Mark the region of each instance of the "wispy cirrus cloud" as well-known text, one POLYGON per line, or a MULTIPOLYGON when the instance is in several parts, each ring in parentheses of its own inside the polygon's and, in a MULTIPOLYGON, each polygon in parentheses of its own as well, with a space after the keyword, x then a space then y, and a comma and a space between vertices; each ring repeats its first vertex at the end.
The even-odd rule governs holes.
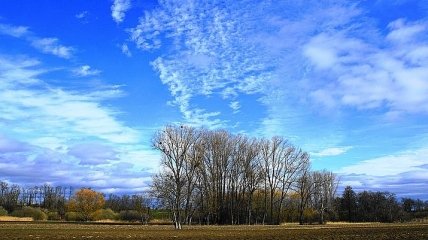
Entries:
POLYGON ((121 23, 124 20, 126 11, 128 11, 131 7, 131 0, 114 0, 112 7, 111 5, 112 16, 113 20, 117 23, 121 23))
MULTIPOLYGON (((139 49, 154 52, 163 47, 169 49, 152 62, 153 67, 158 73, 161 80, 169 89, 176 105, 188 121, 192 109, 209 116, 215 124, 227 122, 227 115, 221 109, 209 109, 199 106, 194 99, 198 97, 219 97, 226 101, 225 105, 237 101, 244 105, 240 98, 244 95, 259 96, 258 103, 266 109, 267 115, 259 120, 261 127, 256 132, 282 134, 289 136, 297 134, 295 130, 301 127, 302 118, 317 120, 314 115, 321 114, 325 111, 338 112, 347 107, 360 111, 375 109, 387 116, 396 117, 401 114, 426 112, 426 85, 425 46, 427 42, 424 21, 412 22, 398 20, 390 23, 386 29, 380 29, 373 19, 367 16, 362 4, 339 1, 284 2, 276 3, 253 1, 241 2, 227 1, 222 4, 215 2, 179 3, 172 1, 162 1, 157 8, 144 14, 136 27, 132 29, 130 36, 139 49)), ((340 131, 339 127, 332 126, 328 131, 340 131)), ((324 134, 318 134, 310 139, 319 138, 324 134)))
POLYGON ((81 66, 72 70, 73 74, 76 76, 83 77, 92 76, 96 76, 100 74, 101 72, 101 71, 97 69, 93 69, 91 66, 87 65, 82 65, 84 66, 81 66))
POLYGON ((196 96, 206 96, 217 95, 228 98, 239 92, 254 93, 262 91, 263 87, 262 82, 269 77, 268 67, 263 65, 254 44, 246 40, 248 29, 247 21, 256 16, 250 16, 242 21, 243 13, 254 7, 252 3, 240 10, 243 6, 231 3, 226 4, 224 9, 216 7, 216 3, 199 2, 192 4, 184 4, 172 1, 161 2, 160 8, 146 14, 140 21, 139 25, 132 30, 131 39, 136 43, 137 47, 143 50, 153 51, 162 46, 161 38, 165 37, 174 43, 170 54, 158 58, 151 64, 158 72, 163 83, 168 86, 174 99, 173 103, 178 106, 187 122, 200 116, 208 121, 200 122, 199 125, 222 125, 221 112, 206 110, 192 102, 192 98, 196 96))
POLYGON ((333 147, 327 148, 317 152, 312 152, 311 155, 316 157, 320 157, 337 156, 345 153, 351 149, 353 148, 350 146, 345 146, 343 147, 333 147))
POLYGON ((240 108, 240 105, 238 101, 234 101, 230 103, 229 106, 233 111, 234 113, 238 113, 240 108))
MULTIPOLYGON (((0 98, 3 104, 0 110, 2 113, 0 119, 5 119, 17 122, 27 117, 31 118, 29 126, 47 126, 44 130, 48 133, 53 134, 60 129, 66 134, 72 132, 78 132, 114 142, 119 143, 130 143, 138 141, 138 135, 136 131, 123 125, 115 119, 116 111, 103 106, 99 103, 105 98, 120 96, 120 92, 112 91, 108 87, 83 94, 81 93, 67 91, 47 85, 44 81, 39 78, 39 74, 44 72, 42 70, 38 71, 37 68, 43 69, 38 61, 30 58, 23 58, 5 57, 1 56, 0 62, 4 63, 0 68, 0 78, 2 79, 0 98), (66 127, 63 123, 67 123, 66 127)), ((115 90, 115 85, 111 87, 115 90)))
POLYGON ((125 43, 124 42, 121 46, 121 49, 122 53, 129 57, 133 56, 132 55, 132 53, 129 48, 127 44, 125 43))
POLYGON ((29 32, 28 27, 20 26, 14 26, 6 24, 0 24, 0 33, 6 35, 7 35, 18 38, 25 36, 25 35, 29 34, 29 32))
POLYGON ((72 55, 73 48, 71 47, 64 46, 58 43, 60 41, 56 38, 38 38, 31 40, 31 45, 35 47, 37 49, 44 53, 50 54, 63 58, 69 59, 72 55))
POLYGON ((85 24, 89 22, 88 20, 89 12, 87 11, 82 11, 75 15, 76 19, 81 23, 85 24))
POLYGON ((47 54, 51 54, 61 58, 69 59, 73 56, 74 48, 72 47, 63 45, 59 43, 59 39, 55 38, 42 38, 37 36, 32 32, 30 31, 28 27, 22 26, 17 26, 6 24, 0 23, 0 34, 6 35, 17 38, 21 38, 25 40, 30 43, 33 47, 42 52, 47 54))
POLYGON ((88 11, 83 11, 79 13, 74 16, 78 19, 82 19, 84 18, 88 15, 88 11))

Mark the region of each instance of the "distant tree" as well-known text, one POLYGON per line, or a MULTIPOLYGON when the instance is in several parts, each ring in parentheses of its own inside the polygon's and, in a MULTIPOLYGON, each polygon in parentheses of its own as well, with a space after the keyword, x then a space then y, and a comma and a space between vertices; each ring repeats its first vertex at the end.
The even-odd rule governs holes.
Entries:
POLYGON ((342 194, 342 198, 341 198, 339 210, 339 214, 341 218, 347 221, 352 222, 356 220, 357 202, 357 196, 355 192, 353 190, 351 186, 347 186, 344 190, 342 194))
POLYGON ((147 224, 148 220, 149 220, 148 209, 148 199, 142 195, 132 195, 133 210, 134 209, 139 213, 141 222, 143 224, 147 224))
POLYGON ((108 208, 109 208, 116 212, 120 212, 121 210, 125 210, 127 209, 122 209, 120 205, 121 200, 120 196, 116 195, 112 193, 110 193, 105 201, 105 207, 108 208))
POLYGON ((357 220, 365 222, 392 222, 400 219, 401 215, 400 206, 397 201, 394 194, 387 192, 380 192, 362 191, 357 196, 357 220))
POLYGON ((103 208, 105 202, 103 194, 87 188, 83 188, 81 189, 75 193, 74 197, 70 200, 69 205, 70 210, 74 210, 82 215, 83 220, 87 221, 91 219, 91 215, 97 210, 103 208))
POLYGON ((0 216, 7 216, 8 214, 7 210, 5 210, 1 205, 0 208, 0 216))
POLYGON ((300 225, 304 224, 305 220, 305 215, 304 215, 306 208, 307 208, 311 198, 311 196, 313 192, 314 182, 313 175, 312 173, 311 175, 309 162, 305 162, 307 163, 303 166, 300 174, 296 184, 297 191, 299 198, 299 223, 300 225))
POLYGON ((316 171, 312 173, 313 175, 314 186, 312 195, 314 208, 316 209, 319 215, 319 223, 324 225, 325 221, 324 214, 328 211, 333 209, 334 205, 334 201, 336 193, 337 185, 338 184, 336 176, 334 173, 325 170, 321 171, 316 171))
POLYGON ((0 182, 0 205, 4 207, 8 212, 11 212, 17 208, 19 204, 19 198, 22 193, 21 190, 20 186, 14 184, 10 186, 9 185, 8 183, 4 182, 0 182))

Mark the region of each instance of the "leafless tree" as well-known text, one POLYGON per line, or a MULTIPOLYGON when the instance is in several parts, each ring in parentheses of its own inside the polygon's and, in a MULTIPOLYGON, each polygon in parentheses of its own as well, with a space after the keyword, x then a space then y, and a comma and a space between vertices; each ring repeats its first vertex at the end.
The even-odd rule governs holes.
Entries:
POLYGON ((310 165, 308 160, 302 167, 296 184, 298 196, 299 196, 299 224, 303 225, 305 220, 304 217, 304 212, 310 200, 312 191, 313 191, 313 179, 312 175, 310 171, 310 165))
POLYGON ((293 185, 296 183, 299 177, 299 173, 305 171, 309 164, 309 155, 305 152, 302 151, 302 150, 290 145, 285 152, 283 156, 282 164, 283 164, 282 172, 280 180, 280 197, 278 207, 278 214, 276 223, 279 224, 280 222, 280 215, 284 207, 285 199, 293 185))
POLYGON ((334 201, 338 184, 336 175, 334 173, 324 170, 322 171, 316 171, 312 173, 313 177, 313 184, 314 184, 312 193, 313 201, 314 206, 317 211, 319 215, 319 223, 324 225, 325 221, 324 218, 324 214, 327 210, 331 210, 334 206, 334 201))
POLYGON ((159 150, 162 154, 162 167, 165 174, 160 176, 164 176, 172 180, 167 184, 172 184, 172 195, 170 196, 173 203, 172 208, 173 218, 176 229, 181 229, 182 217, 181 212, 183 203, 186 201, 184 189, 186 185, 186 167, 191 150, 195 145, 199 138, 199 131, 192 127, 184 126, 167 126, 155 134, 152 144, 155 149, 159 150))

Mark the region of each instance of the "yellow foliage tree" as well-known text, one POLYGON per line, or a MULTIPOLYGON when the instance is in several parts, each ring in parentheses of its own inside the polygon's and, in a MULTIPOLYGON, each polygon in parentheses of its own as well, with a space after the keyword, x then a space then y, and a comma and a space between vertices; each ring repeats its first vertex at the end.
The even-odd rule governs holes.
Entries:
POLYGON ((83 219, 87 221, 87 220, 91 220, 91 215, 96 211, 103 208, 105 202, 103 194, 87 188, 83 188, 76 192, 73 198, 69 203, 69 207, 73 209, 81 214, 83 219))

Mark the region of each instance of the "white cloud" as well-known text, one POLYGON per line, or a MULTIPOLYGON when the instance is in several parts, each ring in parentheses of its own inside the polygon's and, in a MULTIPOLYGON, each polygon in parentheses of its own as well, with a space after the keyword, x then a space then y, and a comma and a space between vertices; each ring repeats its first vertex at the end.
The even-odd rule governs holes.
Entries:
POLYGON ((305 47, 304 51, 304 55, 311 59, 311 60, 318 68, 323 69, 327 69, 333 67, 336 63, 338 61, 336 49, 333 48, 333 46, 327 47, 323 46, 330 43, 329 41, 324 34, 322 34, 312 39, 310 43, 305 47))
POLYGON ((426 24, 414 23, 407 23, 405 19, 399 19, 389 23, 389 25, 388 26, 391 30, 386 37, 386 39, 394 42, 405 43, 414 40, 417 35, 422 34, 427 30, 427 28, 426 24))
POLYGON ((131 51, 130 51, 128 46, 125 42, 123 45, 122 43, 121 49, 122 53, 129 57, 133 56, 132 55, 131 51))
POLYGON ((88 65, 84 65, 80 67, 73 70, 73 72, 75 75, 80 77, 93 76, 99 75, 101 72, 101 71, 97 69, 93 69, 88 65))
POLYGON ((48 53, 59 57, 69 59, 72 55, 73 49, 74 48, 61 45, 57 42, 59 42, 57 38, 37 38, 39 39, 34 39, 31 44, 37 49, 38 49, 44 53, 48 53))
POLYGON ((5 136, 0 133, 0 154, 9 153, 20 152, 27 151, 29 147, 28 144, 18 141, 14 139, 9 138, 5 136))
POLYGON ((377 158, 361 161, 353 165, 344 167, 337 172, 344 174, 364 174, 372 176, 380 177, 384 176, 397 175, 402 173, 416 171, 420 170, 424 170, 424 165, 428 164, 428 148, 419 148, 421 149, 411 150, 404 152, 398 153, 394 155, 385 156, 377 158))
POLYGON ((88 23, 88 18, 89 12, 87 11, 83 11, 75 15, 75 16, 78 20, 79 21, 82 23, 88 23))
MULTIPOLYGON (((427 23, 409 23, 400 19, 389 24, 390 31, 382 40, 386 43, 391 42, 385 45, 371 43, 362 36, 356 35, 352 32, 340 31, 333 34, 320 34, 314 37, 305 45, 303 53, 316 67, 329 72, 329 84, 313 89, 310 95, 314 100, 325 104, 329 107, 342 105, 355 107, 359 109, 385 109, 385 115, 393 111, 396 116, 399 112, 408 113, 428 113, 428 40, 421 35, 427 33, 427 23), (324 55, 320 56, 312 49, 323 49, 319 51, 329 52, 331 56, 326 59, 324 55)), ((325 72, 314 72, 314 77, 325 72)))
POLYGON ((116 23, 120 23, 124 20, 126 11, 128 11, 131 7, 131 0, 114 0, 114 2, 112 6, 111 5, 112 16, 114 20, 116 23))
POLYGON ((28 30, 28 27, 20 26, 16 26, 4 24, 0 24, 0 34, 7 35, 17 38, 23 38, 28 42, 35 48, 44 53, 49 54, 55 55, 55 56, 67 59, 71 58, 73 54, 74 48, 60 44, 58 38, 41 38, 35 35, 35 34, 28 30))
MULTIPOLYGON (((41 73, 36 70, 39 63, 30 59, 14 61, 0 57, 0 62, 7 63, 0 67, 0 77, 2 84, 0 84, 0 97, 2 104, 0 111, 0 119, 5 118, 14 122, 24 121, 23 119, 29 118, 29 126, 46 126, 42 128, 52 136, 56 136, 62 132, 68 137, 82 134, 107 140, 117 143, 125 143, 136 142, 138 139, 137 131, 125 126, 116 119, 116 111, 102 106, 100 102, 108 96, 117 96, 117 93, 113 92, 109 89, 102 90, 105 94, 98 92, 84 94, 69 92, 48 85, 37 77, 41 73)), ((24 124, 21 128, 25 129, 24 124)))
POLYGON ((239 112, 240 107, 241 107, 238 101, 234 101, 230 103, 229 106, 233 111, 235 113, 239 112))
POLYGON ((20 26, 14 26, 6 24, 0 24, 0 34, 8 35, 14 37, 19 38, 29 34, 28 27, 20 26))
MULTIPOLYGON (((201 108, 196 107, 192 107, 190 101, 193 95, 196 90, 196 86, 189 86, 187 80, 188 82, 187 76, 183 75, 181 67, 183 65, 176 65, 175 67, 171 64, 170 60, 166 60, 159 58, 152 62, 153 67, 159 72, 161 80, 164 84, 168 85, 171 95, 175 98, 173 102, 170 103, 179 107, 180 112, 182 113, 185 120, 187 124, 197 126, 205 126, 211 128, 220 127, 224 125, 224 122, 216 117, 220 115, 220 112, 208 112, 201 108)), ((203 89, 199 89, 203 91, 203 89)))
POLYGON ((75 15, 76 18, 81 19, 85 18, 87 16, 88 12, 86 11, 82 11, 84 12, 81 12, 75 15))
POLYGON ((80 164, 85 165, 95 165, 108 163, 108 161, 114 160, 118 160, 117 153, 112 147, 103 144, 97 143, 81 143, 71 147, 68 152, 68 154, 75 157, 80 160, 80 164))
POLYGON ((314 152, 310 154, 313 156, 318 157, 322 157, 337 156, 345 153, 351 149, 353 148, 349 146, 344 146, 346 147, 333 147, 324 149, 318 152, 314 152))

